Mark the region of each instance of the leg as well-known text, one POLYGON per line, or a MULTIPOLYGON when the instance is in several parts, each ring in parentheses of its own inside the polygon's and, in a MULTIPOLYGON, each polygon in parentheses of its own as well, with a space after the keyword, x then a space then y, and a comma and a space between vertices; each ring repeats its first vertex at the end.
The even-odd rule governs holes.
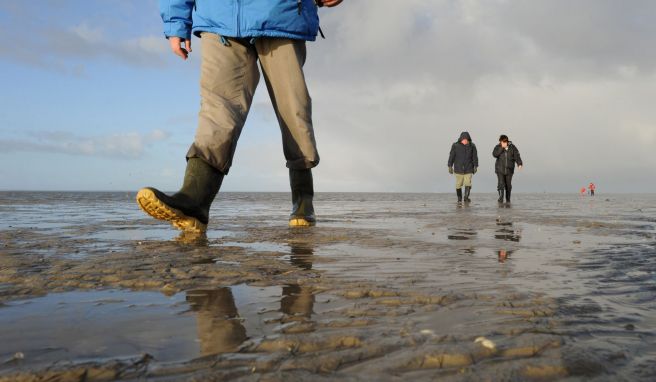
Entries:
POLYGON ((306 84, 303 69, 306 56, 305 41, 277 38, 257 38, 255 44, 269 94, 281 129, 284 153, 288 168, 299 170, 309 169, 318 165, 319 159, 312 122, 312 110, 311 99, 306 84))
POLYGON ((259 72, 257 66, 257 55, 253 46, 243 39, 229 39, 227 45, 222 44, 218 35, 203 32, 201 40, 203 54, 202 58, 200 87, 201 91, 201 107, 195 139, 187 154, 187 158, 199 157, 226 175, 231 165, 238 140, 252 102, 253 96, 259 80, 259 72))
POLYGON ((505 177, 502 173, 497 173, 498 182, 498 186, 497 187, 499 196, 498 201, 499 203, 503 203, 504 199, 504 193, 506 186, 505 181, 505 177))
POLYGON ((513 175, 512 173, 505 176, 505 183, 506 197, 506 201, 509 202, 510 202, 511 197, 512 185, 512 179, 513 175))
POLYGON ((456 192, 458 200, 458 204, 462 202, 462 189, 464 182, 464 174, 460 174, 456 173, 455 175, 456 179, 456 192))
POLYGON ((259 77, 256 63, 257 59, 254 48, 245 42, 231 39, 229 44, 223 45, 217 35, 203 32, 201 41, 203 50, 201 70, 201 108, 195 140, 187 154, 187 165, 183 185, 178 193, 169 196, 154 188, 143 188, 137 195, 137 201, 140 207, 152 217, 170 222, 173 226, 186 232, 201 233, 205 231, 209 220, 209 209, 221 185, 223 177, 229 170, 240 133, 246 118, 259 77))
POLYGON ((198 339, 200 343, 201 356, 204 356, 230 352, 234 352, 247 338, 246 330, 239 319, 238 311, 230 288, 223 287, 215 290, 192 290, 186 292, 186 299, 196 313, 198 339))
POLYGON ((257 38, 255 44, 269 94, 278 120, 282 135, 284 153, 287 166, 290 170, 290 182, 293 207, 289 223, 293 227, 313 226, 316 222, 313 206, 313 181, 311 171, 319 162, 311 115, 311 99, 306 85, 303 71, 306 55, 305 41, 276 38, 257 38))
POLYGON ((471 174, 465 174, 464 179, 465 193, 464 197, 464 201, 468 203, 471 202, 470 198, 469 198, 472 186, 472 178, 473 174, 469 173, 471 174))

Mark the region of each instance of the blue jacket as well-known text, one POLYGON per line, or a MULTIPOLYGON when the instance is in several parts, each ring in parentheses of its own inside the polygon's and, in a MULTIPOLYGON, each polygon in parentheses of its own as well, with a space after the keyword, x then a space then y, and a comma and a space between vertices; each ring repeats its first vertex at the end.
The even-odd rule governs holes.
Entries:
POLYGON ((174 36, 189 39, 192 33, 199 37, 200 32, 209 32, 228 37, 277 37, 306 40, 311 41, 315 40, 319 27, 319 20, 317 6, 313 0, 160 0, 160 11, 164 26, 164 34, 168 37, 174 36))

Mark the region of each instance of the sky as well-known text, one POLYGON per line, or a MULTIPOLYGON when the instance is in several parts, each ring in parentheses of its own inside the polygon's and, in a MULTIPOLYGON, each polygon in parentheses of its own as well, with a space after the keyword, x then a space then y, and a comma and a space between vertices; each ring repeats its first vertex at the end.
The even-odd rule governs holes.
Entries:
MULTIPOLYGON (((493 150, 500 134, 507 134, 519 149, 526 166, 514 176, 515 192, 575 192, 593 180, 601 192, 656 192, 656 48, 656 2, 649 0, 414 0, 392 1, 346 0, 339 7, 319 10, 325 38, 309 43, 306 75, 313 102, 313 120, 322 162, 314 171, 317 192, 453 192, 454 178, 447 171, 448 153, 461 131, 469 131, 477 147, 480 165, 472 192, 496 192, 493 150)), ((133 191, 147 185, 174 191, 181 185, 187 148, 193 140, 199 106, 200 42, 194 38, 191 59, 183 61, 168 51, 156 0, 46 0, 42 1, 4 0, 0 2, 0 32, 6 44, 0 52, 0 190, 110 190, 133 191)), ((251 112, 239 142, 233 166, 223 185, 223 191, 289 191, 280 133, 263 82, 259 85, 251 112)))

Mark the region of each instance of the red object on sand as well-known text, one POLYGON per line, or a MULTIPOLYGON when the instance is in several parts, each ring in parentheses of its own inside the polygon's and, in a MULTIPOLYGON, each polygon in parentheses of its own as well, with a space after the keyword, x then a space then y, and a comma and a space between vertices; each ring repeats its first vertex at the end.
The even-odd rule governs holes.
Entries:
POLYGON ((582 187, 580 191, 581 194, 584 195, 586 194, 586 187, 582 187))

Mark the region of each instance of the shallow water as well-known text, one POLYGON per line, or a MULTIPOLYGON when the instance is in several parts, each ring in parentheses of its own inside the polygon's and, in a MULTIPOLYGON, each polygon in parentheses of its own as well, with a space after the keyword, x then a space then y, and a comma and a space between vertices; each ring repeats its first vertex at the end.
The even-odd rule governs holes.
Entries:
POLYGON ((572 195, 516 194, 512 206, 499 206, 493 194, 474 195, 472 204, 458 208, 452 195, 424 194, 317 194, 318 227, 291 231, 285 226, 289 205, 288 194, 223 193, 214 204, 207 237, 189 237, 147 217, 135 206, 133 193, 0 193, 0 348, 0 376, 13 380, 35 376, 85 375, 90 381, 108 375, 120 379, 150 378, 199 379, 316 378, 397 380, 442 378, 455 380, 600 379, 653 380, 656 376, 656 195, 600 195, 594 198, 572 195))

